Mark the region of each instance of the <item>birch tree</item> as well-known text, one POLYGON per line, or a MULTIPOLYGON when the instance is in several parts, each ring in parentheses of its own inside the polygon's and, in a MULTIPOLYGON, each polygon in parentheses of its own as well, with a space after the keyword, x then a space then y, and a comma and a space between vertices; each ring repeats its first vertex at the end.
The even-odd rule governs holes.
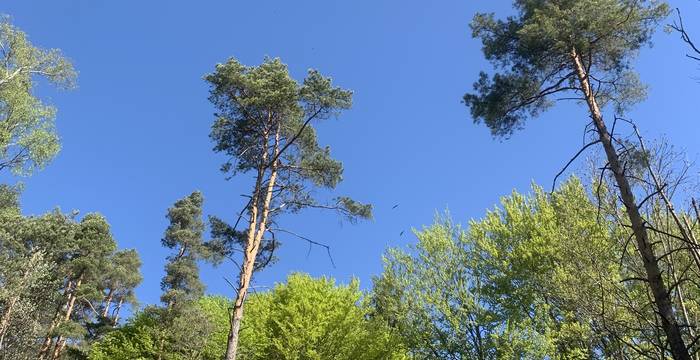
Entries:
POLYGON ((33 45, 25 33, 11 24, 7 16, 0 18, 0 170, 11 170, 14 174, 27 175, 43 167, 56 155, 60 148, 59 140, 54 124, 57 109, 42 102, 35 94, 36 83, 41 78, 60 88, 70 88, 74 86, 76 74, 70 62, 56 49, 42 49, 33 45))

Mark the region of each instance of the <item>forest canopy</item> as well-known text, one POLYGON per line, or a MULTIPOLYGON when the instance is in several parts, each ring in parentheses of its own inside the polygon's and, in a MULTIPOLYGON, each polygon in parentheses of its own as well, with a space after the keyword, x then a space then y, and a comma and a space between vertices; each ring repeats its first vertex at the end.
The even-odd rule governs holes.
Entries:
POLYGON ((138 4, 140 11, 121 5, 14 4, 17 14, 0 16, 0 360, 342 360, 653 359, 700 360, 700 207, 692 101, 698 85, 678 64, 700 62, 693 14, 662 0, 516 0, 506 3, 381 4, 341 3, 218 4, 215 10, 199 4, 138 4), (451 37, 469 28, 472 39, 451 37), (130 9, 127 24, 119 13, 130 9))

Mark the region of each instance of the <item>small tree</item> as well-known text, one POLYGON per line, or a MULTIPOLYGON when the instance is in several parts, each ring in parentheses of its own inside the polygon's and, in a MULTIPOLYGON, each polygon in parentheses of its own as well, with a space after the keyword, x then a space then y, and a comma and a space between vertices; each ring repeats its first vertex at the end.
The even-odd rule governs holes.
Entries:
MULTIPOLYGON (((306 208, 334 209, 350 219, 371 217, 371 206, 360 204, 347 197, 339 197, 327 204, 317 202, 311 194, 314 187, 333 189, 342 179, 342 164, 330 157, 330 149, 319 147, 311 121, 328 119, 351 106, 351 92, 332 85, 331 80, 311 69, 301 85, 290 77, 286 66, 278 59, 267 59, 258 67, 246 67, 234 59, 217 65, 215 71, 204 78, 210 85, 210 100, 217 109, 216 118, 210 135, 215 144, 214 150, 225 154, 229 158, 220 169, 225 173, 233 175, 252 171, 255 175, 253 187, 248 196, 249 201, 241 213, 248 215, 247 230, 228 237, 230 247, 242 246, 243 258, 240 266, 236 297, 230 321, 230 331, 225 359, 235 359, 244 303, 254 271, 267 263, 258 257, 262 249, 272 253, 278 244, 276 234, 280 232, 291 233, 276 227, 275 218, 286 212, 297 212, 306 208)), ((226 232, 231 235, 236 234, 237 222, 226 232)))
POLYGON ((632 0, 557 0, 553 1, 517 0, 513 3, 518 14, 505 20, 496 20, 492 14, 477 14, 472 24, 473 35, 481 39, 485 56, 501 71, 490 78, 483 72, 474 87, 476 93, 465 95, 464 101, 470 108, 475 122, 484 122, 495 136, 507 136, 522 125, 527 117, 533 117, 552 105, 552 97, 573 98, 586 104, 597 138, 587 146, 600 143, 605 151, 607 162, 604 169, 611 172, 618 188, 645 271, 644 280, 648 285, 673 357, 678 360, 690 358, 673 306, 670 292, 664 281, 658 258, 639 209, 627 171, 631 164, 615 149, 620 140, 615 138, 614 129, 609 132, 603 117, 603 111, 609 104, 618 115, 644 96, 644 90, 634 72, 630 71, 631 61, 639 49, 649 42, 656 25, 668 14, 668 7, 664 2, 632 0))
POLYGON ((162 240, 163 246, 176 250, 175 255, 169 257, 166 267, 166 274, 161 283, 161 287, 164 292, 161 299, 169 309, 175 306, 178 302, 195 300, 202 296, 204 291, 204 286, 199 278, 199 273, 197 261, 202 258, 205 247, 203 239, 204 225, 202 218, 203 195, 199 192, 194 192, 188 196, 177 201, 168 211, 167 217, 170 223, 162 240))
POLYGON ((200 279, 198 261, 211 259, 207 244, 203 239, 205 225, 202 216, 203 196, 198 190, 188 196, 177 201, 168 211, 167 217, 170 223, 162 240, 163 246, 175 250, 175 254, 169 257, 161 284, 163 292, 161 299, 166 308, 152 307, 146 310, 152 317, 159 319, 156 334, 158 341, 158 359, 172 355, 190 359, 196 359, 207 337, 211 327, 206 317, 195 303, 203 296, 205 287, 200 279))
POLYGON ((54 128, 55 108, 44 103, 33 93, 37 78, 43 78, 62 88, 72 88, 76 75, 70 62, 63 57, 58 49, 45 50, 35 47, 27 38, 26 34, 12 25, 7 17, 1 17, 0 22, 0 170, 10 169, 14 174, 27 175, 37 168, 41 168, 56 155, 60 148, 59 139, 54 128))

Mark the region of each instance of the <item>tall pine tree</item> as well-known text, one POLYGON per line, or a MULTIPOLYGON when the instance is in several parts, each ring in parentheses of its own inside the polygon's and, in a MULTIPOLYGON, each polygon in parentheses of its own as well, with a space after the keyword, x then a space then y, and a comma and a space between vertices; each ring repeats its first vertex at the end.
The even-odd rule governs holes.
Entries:
POLYGON ((244 257, 240 266, 236 297, 230 321, 230 331, 225 359, 235 360, 244 303, 254 271, 264 265, 266 260, 259 257, 261 250, 271 252, 277 247, 278 233, 290 233, 276 227, 276 218, 284 213, 297 212, 306 208, 334 209, 350 219, 371 217, 371 206, 358 203, 347 197, 338 197, 328 203, 319 202, 311 195, 314 188, 334 189, 342 177, 342 164, 330 156, 330 148, 319 146, 311 123, 334 116, 351 106, 352 92, 332 85, 331 80, 311 69, 301 85, 289 76, 287 67, 278 59, 267 59, 259 66, 248 67, 231 58, 226 63, 217 65, 215 71, 204 78, 210 85, 210 101, 218 108, 210 136, 215 143, 214 150, 225 154, 229 160, 222 167, 222 171, 230 175, 252 172, 255 180, 248 195, 249 200, 235 224, 226 233, 235 235, 238 219, 247 214, 247 228, 238 236, 230 236, 232 246, 238 246, 244 257))
POLYGON ((631 62, 640 48, 649 43, 654 29, 667 15, 668 7, 664 2, 639 0, 515 0, 516 15, 498 21, 493 14, 477 14, 472 23, 473 36, 482 40, 484 56, 496 66, 498 72, 491 77, 482 72, 473 92, 464 96, 475 122, 484 122, 495 136, 506 137, 522 126, 527 118, 534 117, 553 104, 556 98, 575 99, 585 104, 597 137, 590 145, 601 143, 607 159, 605 170, 611 172, 618 189, 645 271, 644 280, 648 285, 673 359, 690 359, 682 327, 676 316, 670 291, 662 276, 659 260, 640 211, 627 170, 631 164, 617 151, 614 131, 609 131, 602 112, 608 108, 619 114, 644 97, 644 88, 631 68, 631 62))

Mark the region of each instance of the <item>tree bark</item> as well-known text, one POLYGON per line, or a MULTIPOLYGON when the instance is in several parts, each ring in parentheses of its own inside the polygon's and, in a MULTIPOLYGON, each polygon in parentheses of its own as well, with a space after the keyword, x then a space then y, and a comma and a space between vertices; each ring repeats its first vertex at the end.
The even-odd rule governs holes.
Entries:
MULTIPOLYGON (((265 197, 261 209, 259 209, 260 191, 262 187, 264 175, 268 157, 267 151, 265 151, 261 160, 256 181, 255 191, 251 203, 251 216, 242 266, 239 276, 240 280, 230 321, 230 329, 227 341, 227 348, 224 360, 236 360, 240 328, 243 316, 243 307, 253 273, 256 259, 263 237, 267 230, 266 226, 268 221, 272 196, 278 172, 277 164, 278 160, 274 161, 270 168, 270 174, 265 191, 265 197), (260 219, 258 222, 258 213, 260 213, 260 219)), ((276 159, 279 152, 280 131, 279 124, 275 131, 275 140, 272 159, 276 159)))
POLYGON ((570 56, 579 81, 580 87, 585 97, 592 119, 604 148, 609 165, 619 189, 621 198, 625 207, 643 264, 646 273, 647 281, 656 304, 657 312, 661 319, 662 327, 667 339, 673 358, 677 360, 690 360, 691 358, 683 339, 681 331, 673 310, 671 295, 668 291, 661 275, 661 271, 652 245, 649 240, 647 231, 630 185, 619 160, 619 156, 612 142, 612 138, 607 129, 598 104, 589 81, 587 71, 576 49, 572 49, 570 56))
MULTIPOLYGON (((74 287, 73 291, 71 292, 68 304, 65 315, 62 322, 66 322, 69 321, 75 306, 75 302, 77 298, 77 292, 82 282, 83 276, 82 274, 77 280, 74 287)), ((61 335, 59 335, 56 341, 55 347, 52 355, 52 359, 58 359, 65 346, 66 342, 66 338, 61 335)))
POLYGON ((124 297, 120 297, 113 314, 112 324, 113 326, 117 326, 119 318, 119 314, 123 304, 124 299, 122 298, 124 297))
POLYGON ((111 306, 111 303, 113 299, 113 294, 114 290, 112 289, 111 288, 105 298, 103 307, 101 315, 103 319, 107 319, 109 314, 109 310, 111 306))
MULTIPOLYGON (((74 281, 69 281, 66 291, 68 297, 64 308, 66 309, 63 318, 60 317, 60 308, 55 320, 52 323, 47 332, 47 335, 39 351, 38 359, 42 360, 46 358, 53 343, 53 338, 52 333, 54 329, 64 322, 70 320, 77 296, 76 294, 83 280, 83 274, 80 274, 78 278, 74 281)), ((65 345, 65 342, 60 335, 55 343, 57 348, 61 342, 65 345)), ((55 351, 52 354, 51 359, 56 359, 55 351)), ((62 350, 62 345, 61 348, 58 352, 58 356, 62 350)))

